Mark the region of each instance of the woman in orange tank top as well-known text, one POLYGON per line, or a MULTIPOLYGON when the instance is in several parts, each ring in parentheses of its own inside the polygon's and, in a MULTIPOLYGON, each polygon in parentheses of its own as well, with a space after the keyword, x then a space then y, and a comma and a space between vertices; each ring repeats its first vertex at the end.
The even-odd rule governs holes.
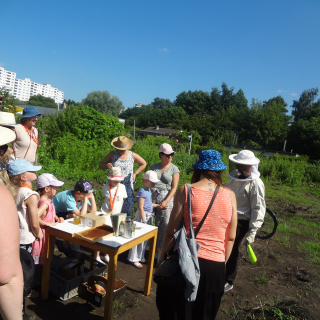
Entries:
MULTIPOLYGON (((224 292, 225 276, 225 265, 231 253, 236 233, 237 219, 237 208, 235 194, 229 189, 222 186, 222 171, 228 167, 222 162, 220 153, 214 150, 205 150, 200 153, 198 162, 193 166, 194 170, 191 182, 191 203, 193 228, 196 230, 206 211, 217 186, 220 188, 215 200, 197 236, 196 240, 201 247, 198 253, 198 257, 200 269, 200 280, 196 300, 192 302, 185 301, 183 288, 175 288, 158 285, 156 302, 159 312, 160 320, 194 320, 210 320, 215 319, 224 292)), ((189 233, 190 224, 188 212, 187 195, 186 185, 179 188, 175 198, 174 205, 164 237, 162 249, 162 261, 166 254, 172 250, 175 244, 173 236, 182 226, 182 219, 184 220, 187 233, 189 233)))

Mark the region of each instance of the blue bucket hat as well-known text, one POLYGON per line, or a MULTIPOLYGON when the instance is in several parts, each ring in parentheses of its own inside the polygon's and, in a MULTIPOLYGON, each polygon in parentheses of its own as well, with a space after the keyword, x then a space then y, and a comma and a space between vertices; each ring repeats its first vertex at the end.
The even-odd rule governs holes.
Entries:
POLYGON ((17 159, 17 160, 10 162, 7 166, 7 171, 10 177, 11 176, 15 176, 29 171, 30 172, 38 171, 41 170, 42 166, 34 166, 29 162, 24 159, 17 159))
POLYGON ((227 166, 223 163, 221 159, 221 155, 218 151, 214 150, 203 150, 199 155, 199 159, 195 165, 193 165, 193 168, 203 170, 217 171, 221 171, 227 168, 227 166))
POLYGON ((42 115, 41 114, 37 109, 35 106, 28 106, 23 109, 23 114, 22 118, 30 118, 38 115, 42 115))

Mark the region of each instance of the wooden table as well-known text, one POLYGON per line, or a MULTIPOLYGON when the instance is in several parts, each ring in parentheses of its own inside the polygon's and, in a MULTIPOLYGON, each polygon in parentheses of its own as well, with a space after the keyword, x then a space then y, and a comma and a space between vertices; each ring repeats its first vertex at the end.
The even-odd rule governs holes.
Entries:
POLYGON ((43 267, 42 285, 41 292, 41 298, 44 300, 48 299, 49 284, 50 276, 51 258, 53 254, 55 238, 56 237, 75 243, 88 248, 92 249, 92 256, 95 257, 97 251, 110 255, 110 261, 108 265, 108 281, 106 291, 104 318, 106 320, 110 320, 112 314, 113 298, 114 284, 117 266, 118 255, 147 240, 150 239, 150 244, 144 290, 144 295, 149 295, 151 286, 153 266, 157 235, 157 227, 151 226, 136 222, 137 226, 142 226, 142 228, 135 231, 135 238, 129 239, 119 236, 118 237, 114 236, 96 243, 91 243, 72 236, 74 233, 88 229, 90 227, 81 227, 73 224, 71 219, 70 219, 51 227, 46 228, 46 240, 45 244, 46 248, 46 254, 43 267))

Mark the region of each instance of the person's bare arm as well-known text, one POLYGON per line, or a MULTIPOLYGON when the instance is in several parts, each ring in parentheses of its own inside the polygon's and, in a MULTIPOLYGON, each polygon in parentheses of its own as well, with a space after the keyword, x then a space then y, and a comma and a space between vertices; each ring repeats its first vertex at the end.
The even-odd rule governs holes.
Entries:
POLYGON ((39 218, 44 218, 46 216, 48 207, 48 204, 44 203, 39 206, 41 207, 38 207, 38 214, 39 218))
POLYGON ((162 210, 166 209, 166 207, 171 198, 173 197, 175 193, 179 183, 180 174, 179 173, 175 173, 172 177, 172 180, 171 189, 166 199, 159 204, 159 209, 162 210))
POLYGON ((139 197, 138 205, 140 216, 143 222, 147 221, 146 220, 146 219, 143 207, 145 202, 145 198, 139 197))
POLYGON ((233 246, 236 235, 237 223, 238 219, 237 218, 237 209, 236 198, 234 192, 231 191, 232 207, 233 212, 232 213, 232 218, 227 228, 225 238, 225 256, 226 254, 225 260, 226 264, 228 260, 232 251, 233 246))
POLYGON ((163 261, 165 257, 165 256, 174 246, 175 242, 173 237, 174 233, 180 229, 182 228, 183 209, 185 201, 185 193, 184 186, 181 186, 178 190, 175 198, 173 207, 167 227, 165 232, 162 246, 161 257, 161 261, 163 261))
POLYGON ((16 206, 13 198, 9 191, 4 186, 0 185, 0 267, 0 310, 3 318, 9 320, 22 320, 22 305, 21 307, 23 296, 23 275, 20 260, 19 243, 20 245, 19 223, 16 206))
POLYGON ((97 210, 94 194, 92 193, 90 193, 88 197, 88 200, 90 200, 91 205, 88 204, 88 210, 91 212, 89 213, 96 214, 97 210))
POLYGON ((100 162, 99 167, 102 170, 110 169, 112 167, 112 163, 111 162, 114 155, 114 151, 112 151, 100 162))
POLYGON ((137 154, 133 152, 132 155, 133 155, 133 159, 134 163, 135 163, 139 164, 139 166, 135 172, 133 174, 133 181, 135 181, 136 175, 137 175, 142 172, 145 168, 147 164, 145 160, 140 156, 137 154))
POLYGON ((27 213, 29 216, 31 230, 33 234, 37 240, 42 240, 43 236, 42 230, 40 228, 38 216, 37 207, 38 200, 37 196, 34 194, 29 197, 29 198, 25 200, 25 204, 27 208, 27 213))

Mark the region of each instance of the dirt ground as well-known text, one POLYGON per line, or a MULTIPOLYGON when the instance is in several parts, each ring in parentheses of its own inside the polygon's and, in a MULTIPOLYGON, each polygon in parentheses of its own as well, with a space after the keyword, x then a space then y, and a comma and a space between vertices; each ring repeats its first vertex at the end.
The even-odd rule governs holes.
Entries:
MULTIPOLYGON (((257 263, 253 264, 245 253, 245 246, 240 257, 240 266, 234 288, 223 296, 220 309, 216 319, 220 320, 235 319, 276 319, 291 320, 298 319, 313 320, 320 319, 320 286, 319 265, 309 261, 305 253, 297 246, 301 237, 297 235, 290 235, 292 244, 289 248, 273 238, 268 240, 256 240, 252 247, 258 259, 257 263)), ((155 294, 156 284, 152 283, 150 296, 143 296, 144 279, 146 271, 146 264, 143 269, 138 269, 127 263, 126 259, 127 253, 123 253, 119 258, 116 278, 125 280, 128 284, 126 294, 114 302, 113 319, 124 320, 134 319, 145 320, 159 319, 155 301, 155 294)), ((26 309, 27 313, 36 315, 36 319, 54 320, 59 319, 102 319, 104 308, 98 308, 78 297, 63 301, 50 294, 48 301, 43 301, 39 298, 26 298, 26 309)), ((309 213, 305 210, 282 203, 274 203, 274 206, 281 207, 278 211, 282 217, 292 214, 308 215, 309 213), (300 212, 290 213, 291 210, 300 212)), ((318 214, 315 220, 319 219, 318 214)))

